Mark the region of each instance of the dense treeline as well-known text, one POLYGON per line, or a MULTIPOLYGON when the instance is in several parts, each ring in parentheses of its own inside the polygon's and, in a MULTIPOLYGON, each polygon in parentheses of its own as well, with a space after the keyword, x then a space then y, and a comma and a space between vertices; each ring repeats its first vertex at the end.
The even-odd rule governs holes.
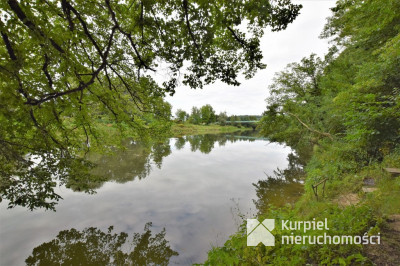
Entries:
POLYGON ((200 108, 196 107, 192 107, 190 114, 181 109, 178 109, 175 114, 176 120, 182 122, 188 122, 194 124, 205 124, 207 125, 212 123, 216 123, 222 125, 231 124, 235 124, 235 122, 246 121, 257 121, 261 119, 261 116, 253 115, 234 115, 228 116, 226 112, 221 112, 217 114, 211 105, 207 104, 200 108))
POLYGON ((395 150, 400 140, 400 78, 399 74, 400 64, 400 3, 396 1, 339 1, 333 11, 333 15, 328 21, 321 36, 325 38, 332 38, 333 45, 325 58, 319 58, 313 54, 297 63, 289 64, 285 70, 277 74, 270 88, 270 96, 267 100, 268 106, 261 123, 260 127, 264 135, 275 141, 287 143, 307 160, 311 159, 313 167, 309 174, 316 179, 319 174, 328 177, 340 177, 341 173, 352 170, 358 170, 374 161, 380 161, 388 154, 395 150))

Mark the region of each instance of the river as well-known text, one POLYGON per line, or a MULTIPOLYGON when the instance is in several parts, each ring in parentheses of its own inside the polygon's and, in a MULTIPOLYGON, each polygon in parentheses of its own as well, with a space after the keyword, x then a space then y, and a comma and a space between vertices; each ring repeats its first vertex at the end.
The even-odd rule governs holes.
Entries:
POLYGON ((100 258, 111 261, 115 264, 120 259, 130 258, 132 263, 183 265, 203 262, 207 257, 207 251, 213 246, 223 245, 230 235, 235 232, 242 221, 240 217, 252 218, 270 203, 280 205, 292 202, 301 194, 302 186, 296 180, 272 179, 266 182, 267 176, 276 176, 275 170, 287 168, 290 148, 267 141, 246 133, 189 136, 178 138, 171 138, 148 149, 133 141, 127 142, 127 149, 110 156, 92 155, 92 159, 100 165, 93 171, 101 176, 98 180, 84 183, 71 181, 55 190, 63 198, 56 206, 56 211, 35 210, 30 211, 22 207, 8 209, 5 199, 0 205, 0 265, 25 265, 25 261, 30 264, 47 259, 57 263, 68 263, 81 262, 99 264, 100 258), (92 194, 81 192, 83 186, 88 186, 96 192, 92 194), (76 261, 68 261, 72 255, 76 261))

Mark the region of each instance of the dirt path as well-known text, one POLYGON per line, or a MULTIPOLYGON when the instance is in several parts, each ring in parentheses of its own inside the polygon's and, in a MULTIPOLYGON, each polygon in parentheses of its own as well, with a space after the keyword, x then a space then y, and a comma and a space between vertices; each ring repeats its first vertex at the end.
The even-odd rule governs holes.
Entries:
POLYGON ((355 205, 360 201, 360 197, 355 193, 346 193, 348 194, 343 194, 338 197, 338 198, 333 201, 338 204, 340 205, 338 206, 345 207, 351 205, 355 205))

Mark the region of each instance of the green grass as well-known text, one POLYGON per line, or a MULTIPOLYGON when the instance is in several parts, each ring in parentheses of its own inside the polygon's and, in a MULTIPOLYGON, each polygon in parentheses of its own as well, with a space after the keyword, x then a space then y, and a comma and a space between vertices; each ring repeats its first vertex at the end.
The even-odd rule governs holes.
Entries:
POLYGON ((172 125, 171 132, 172 136, 192 135, 203 134, 215 134, 220 133, 233 132, 249 130, 249 128, 232 126, 208 125, 196 125, 188 123, 175 123, 172 125))

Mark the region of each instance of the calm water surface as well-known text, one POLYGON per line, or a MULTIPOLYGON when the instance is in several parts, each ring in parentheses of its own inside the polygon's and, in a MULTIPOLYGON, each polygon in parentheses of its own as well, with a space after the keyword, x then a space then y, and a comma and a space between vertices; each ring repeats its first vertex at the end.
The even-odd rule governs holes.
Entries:
MULTIPOLYGON (((229 235, 235 232, 241 220, 237 217, 239 212, 250 218, 271 203, 278 205, 295 199, 301 192, 302 188, 299 183, 268 179, 266 175, 273 175, 274 170, 288 168, 287 156, 290 152, 289 148, 250 136, 218 135, 201 135, 170 139, 163 143, 155 145, 149 150, 132 141, 127 146, 127 150, 111 156, 91 156, 99 165, 94 171, 103 178, 92 182, 71 181, 66 186, 58 187, 57 191, 63 198, 56 207, 56 212, 40 210, 30 211, 21 207, 7 210, 7 202, 3 201, 0 205, 0 265, 25 265, 25 260, 29 257, 34 260, 42 255, 51 253, 54 261, 75 253, 78 261, 83 261, 82 246, 71 246, 72 239, 87 243, 98 246, 104 256, 112 248, 110 236, 122 232, 129 234, 128 239, 136 235, 137 254, 144 256, 154 256, 154 250, 163 250, 166 258, 153 258, 153 260, 130 260, 136 263, 153 262, 185 265, 202 262, 206 259, 208 250, 214 245, 223 245, 229 235), (84 186, 93 188, 97 193, 91 195, 80 191, 84 186), (144 239, 153 241, 153 250, 143 247, 144 239), (170 249, 165 248, 164 237, 169 243, 170 249), (108 231, 109 226, 113 226, 112 232, 108 231), (57 235, 63 231, 56 240, 57 235)), ((123 248, 128 254, 133 247, 128 245, 123 248)))

